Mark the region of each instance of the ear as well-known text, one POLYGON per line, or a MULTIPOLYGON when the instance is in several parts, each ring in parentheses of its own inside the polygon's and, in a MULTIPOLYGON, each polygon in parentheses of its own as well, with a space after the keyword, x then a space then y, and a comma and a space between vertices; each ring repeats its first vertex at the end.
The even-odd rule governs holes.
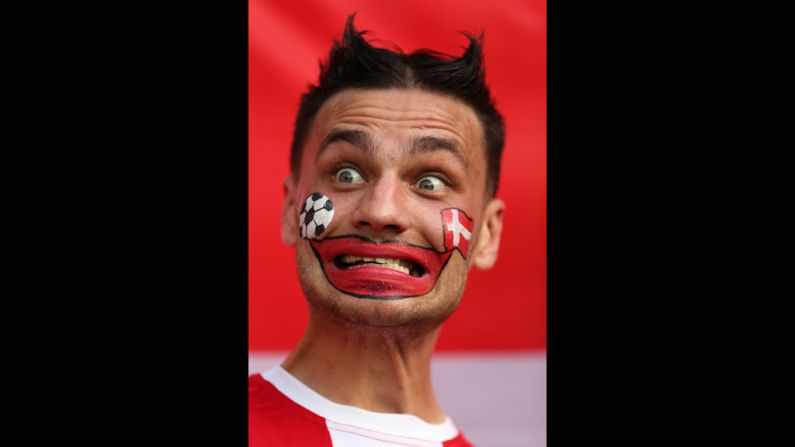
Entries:
POLYGON ((499 199, 492 199, 486 207, 483 216, 483 221, 475 248, 472 252, 470 267, 474 266, 481 270, 486 270, 492 268, 496 261, 499 247, 502 228, 505 205, 503 201, 499 199))
POLYGON ((291 247, 295 246, 298 240, 299 231, 298 226, 298 215, 295 208, 295 190, 296 186, 292 176, 287 176, 283 182, 283 208, 281 222, 281 237, 284 244, 291 247))

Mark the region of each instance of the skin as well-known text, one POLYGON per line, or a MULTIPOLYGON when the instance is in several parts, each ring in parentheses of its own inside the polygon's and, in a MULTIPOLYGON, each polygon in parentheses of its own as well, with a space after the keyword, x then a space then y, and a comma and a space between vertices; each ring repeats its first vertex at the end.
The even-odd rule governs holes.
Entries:
POLYGON ((497 258, 505 203, 486 196, 486 165, 483 130, 473 109, 456 98, 415 89, 372 90, 352 89, 337 93, 322 106, 314 120, 303 153, 300 174, 285 178, 281 237, 286 245, 296 247, 296 259, 300 282, 309 304, 310 320, 302 340, 281 366, 302 382, 330 400, 376 412, 412 414, 429 423, 442 423, 445 417, 436 400, 430 378, 430 359, 442 324, 460 303, 470 268, 490 269, 497 258), (328 283, 306 240, 300 239, 297 218, 306 195, 318 190, 334 201, 335 217, 323 237, 356 233, 377 241, 391 239, 444 250, 440 213, 442 208, 455 207, 466 211, 475 221, 468 259, 455 252, 437 280, 436 286, 426 295, 398 300, 365 300, 346 295, 328 283), (344 140, 322 145, 329 132, 342 129, 364 131, 374 143, 371 152, 344 140), (434 147, 416 154, 409 151, 411 137, 436 136, 455 142, 457 154, 434 147))

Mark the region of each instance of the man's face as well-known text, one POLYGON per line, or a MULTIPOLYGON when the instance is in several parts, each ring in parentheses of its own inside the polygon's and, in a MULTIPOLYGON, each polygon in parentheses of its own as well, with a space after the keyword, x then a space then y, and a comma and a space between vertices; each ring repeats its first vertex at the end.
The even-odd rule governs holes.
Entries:
POLYGON ((482 127, 471 107, 456 99, 427 91, 395 89, 374 90, 352 89, 337 93, 322 106, 315 118, 304 147, 299 178, 286 180, 283 238, 288 245, 295 245, 299 278, 310 305, 322 313, 358 324, 383 327, 441 323, 457 307, 464 290, 468 270, 472 265, 489 269, 496 257, 502 218, 502 202, 486 198, 486 162, 482 127), (333 203, 333 219, 317 242, 301 238, 298 219, 307 196, 317 192, 327 196, 333 203), (452 207, 475 222, 466 250, 446 250, 442 211, 452 207), (364 263, 367 257, 379 260, 380 264, 364 263))

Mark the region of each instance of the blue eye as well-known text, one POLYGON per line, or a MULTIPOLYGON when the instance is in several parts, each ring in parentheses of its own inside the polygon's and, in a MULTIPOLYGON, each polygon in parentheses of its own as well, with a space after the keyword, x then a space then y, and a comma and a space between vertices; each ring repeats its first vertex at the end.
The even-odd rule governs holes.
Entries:
POLYGON ((336 172, 336 178, 339 182, 344 183, 352 184, 364 182, 361 176, 355 169, 351 168, 343 168, 336 172))
POLYGON ((446 186, 441 180, 436 177, 432 176, 427 176, 422 178, 417 182, 417 186, 419 189, 431 191, 437 191, 442 189, 446 186))

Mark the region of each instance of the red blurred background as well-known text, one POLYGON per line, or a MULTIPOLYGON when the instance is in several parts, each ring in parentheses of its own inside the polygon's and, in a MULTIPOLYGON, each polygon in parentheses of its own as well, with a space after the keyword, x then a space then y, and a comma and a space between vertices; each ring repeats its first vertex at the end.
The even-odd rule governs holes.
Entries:
POLYGON ((289 172, 289 148, 300 95, 318 77, 318 60, 327 56, 333 38, 340 38, 346 17, 357 10, 356 27, 360 30, 372 30, 366 37, 377 47, 379 39, 393 42, 407 52, 427 48, 459 56, 468 42, 458 31, 485 32, 485 53, 487 79, 498 108, 505 117, 507 132, 499 195, 506 203, 504 231, 498 262, 492 270, 481 272, 473 268, 461 306, 444 326, 437 347, 437 351, 466 351, 545 350, 546 344, 546 0, 504 1, 495 2, 448 0, 355 1, 351 0, 249 0, 249 175, 250 179, 249 224, 249 351, 293 349, 302 335, 308 316, 296 273, 293 249, 283 246, 280 237, 280 217, 282 202, 282 180, 289 172))

